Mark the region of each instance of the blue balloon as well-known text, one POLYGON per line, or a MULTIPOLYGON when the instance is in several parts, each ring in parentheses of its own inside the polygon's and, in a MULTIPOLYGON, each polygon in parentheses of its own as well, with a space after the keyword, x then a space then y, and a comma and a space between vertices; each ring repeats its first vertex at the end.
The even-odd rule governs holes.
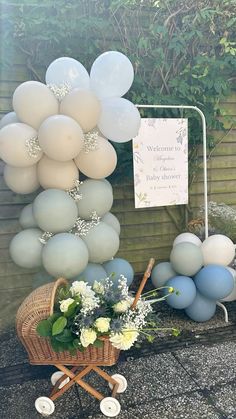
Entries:
POLYGON ((174 308, 179 309, 187 308, 194 300, 196 296, 196 287, 193 281, 190 277, 184 276, 177 276, 168 280, 165 286, 172 287, 174 288, 174 292, 170 295, 168 296, 166 300, 168 304, 169 305, 174 308), (178 295, 175 293, 178 292, 178 295))
POLYGON ((216 302, 205 297, 198 292, 197 292, 196 296, 192 304, 188 307, 187 307, 185 311, 188 316, 193 320, 197 322, 203 322, 207 321, 213 317, 215 313, 216 309, 216 302))
POLYGON ((86 282, 90 285, 94 285, 93 284, 95 280, 98 282, 106 278, 107 276, 107 274, 105 270, 102 266, 102 265, 95 263, 88 263, 88 264, 83 272, 77 276, 73 278, 73 281, 79 281, 81 280, 86 282))
POLYGON ((120 258, 116 258, 104 263, 103 266, 106 271, 108 276, 114 273, 112 277, 113 282, 118 285, 118 278, 119 280, 121 274, 125 276, 127 279, 127 285, 130 286, 133 280, 134 276, 134 271, 131 265, 127 260, 120 258))
POLYGON ((208 265, 201 269, 194 278, 195 284, 200 293, 206 297, 217 301, 225 297, 231 293, 234 287, 234 280, 232 275, 230 271, 226 267, 219 265, 215 265, 211 264, 213 265, 208 265))

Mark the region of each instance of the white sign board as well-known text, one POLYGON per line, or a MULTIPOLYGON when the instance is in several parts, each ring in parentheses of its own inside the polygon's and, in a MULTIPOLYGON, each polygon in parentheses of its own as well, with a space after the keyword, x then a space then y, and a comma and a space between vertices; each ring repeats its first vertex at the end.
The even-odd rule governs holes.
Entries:
POLYGON ((142 118, 141 125, 138 136, 133 139, 134 188, 135 190, 135 208, 139 208, 160 206, 188 204, 188 130, 187 119, 169 118, 164 119, 142 118))

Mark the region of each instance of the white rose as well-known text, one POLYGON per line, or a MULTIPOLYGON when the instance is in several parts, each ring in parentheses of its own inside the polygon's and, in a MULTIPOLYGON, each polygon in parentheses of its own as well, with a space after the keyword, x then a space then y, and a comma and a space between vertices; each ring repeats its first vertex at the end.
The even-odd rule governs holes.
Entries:
POLYGON ((94 291, 98 294, 104 294, 104 286, 100 283, 98 281, 94 281, 93 288, 94 291))
POLYGON ((74 301, 74 299, 70 298, 60 301, 60 311, 63 312, 67 312, 69 307, 74 301))
POLYGON ((127 311, 130 306, 130 302, 126 300, 123 300, 119 302, 114 305, 113 306, 113 310, 117 313, 123 313, 127 311))
POLYGON ((92 345, 97 338, 97 335, 95 331, 92 329, 87 329, 83 328, 81 331, 80 338, 81 343, 83 347, 88 347, 91 343, 92 345))
POLYGON ((111 319, 109 318, 101 317, 97 319, 96 319, 95 323, 95 327, 97 328, 99 332, 104 333, 104 332, 108 332, 110 325, 110 323, 111 319))

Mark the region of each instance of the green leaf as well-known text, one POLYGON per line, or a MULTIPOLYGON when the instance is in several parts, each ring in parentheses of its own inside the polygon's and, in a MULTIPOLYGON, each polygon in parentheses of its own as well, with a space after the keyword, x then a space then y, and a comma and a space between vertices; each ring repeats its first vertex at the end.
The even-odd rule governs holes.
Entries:
POLYGON ((46 320, 43 320, 39 322, 36 329, 37 333, 42 337, 46 337, 51 336, 52 332, 52 325, 50 321, 46 320))
POLYGON ((63 345, 54 338, 51 338, 51 344, 52 348, 55 352, 59 352, 64 350, 63 345))
POLYGON ((104 344, 101 340, 97 339, 93 344, 94 347, 99 348, 103 347, 104 344))
POLYGON ((58 313, 57 312, 53 313, 47 320, 51 323, 51 326, 61 315, 61 313, 58 313))
POLYGON ((60 316, 62 317, 59 317, 53 325, 52 328, 52 336, 54 336, 60 334, 64 329, 67 324, 67 320, 64 316, 60 316))
POLYGON ((65 317, 71 317, 74 313, 76 309, 77 305, 75 301, 73 303, 69 305, 68 309, 64 314, 65 317))
POLYGON ((63 332, 58 335, 56 335, 56 340, 60 341, 61 342, 72 342, 73 340, 73 336, 70 330, 68 329, 64 329, 63 332))
POLYGON ((177 337, 178 335, 179 337, 180 331, 177 329, 173 329, 172 331, 172 335, 177 337))

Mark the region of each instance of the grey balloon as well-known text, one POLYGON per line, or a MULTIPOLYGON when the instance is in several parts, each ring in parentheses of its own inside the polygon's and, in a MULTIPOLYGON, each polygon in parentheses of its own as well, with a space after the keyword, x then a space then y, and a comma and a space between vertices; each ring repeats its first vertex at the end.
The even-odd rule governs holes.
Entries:
POLYGON ((109 182, 105 182, 102 180, 86 179, 80 187, 80 192, 82 195, 82 199, 78 201, 78 207, 79 217, 86 220, 90 219, 92 212, 96 211, 97 215, 101 217, 105 215, 111 208, 113 203, 113 195, 111 186, 109 182))
POLYGON ((170 261, 173 268, 176 272, 182 275, 188 276, 192 276, 196 274, 201 268, 203 264, 203 257, 202 252, 200 247, 190 242, 183 242, 176 245, 172 250, 170 256, 170 261))
POLYGON ((104 222, 100 222, 99 224, 89 230, 87 234, 83 239, 88 249, 89 253, 89 262, 98 263, 102 263, 111 259, 117 252, 119 248, 119 237, 115 230, 104 222))
POLYGON ((43 245, 39 239, 42 235, 42 230, 34 228, 29 228, 18 233, 12 240, 10 244, 10 248, 9 249, 11 257, 16 264, 21 267, 26 268, 36 268, 42 266, 42 253, 43 245))
POLYGON ((31 228, 38 227, 37 223, 33 214, 33 208, 32 204, 29 204, 23 208, 20 215, 19 220, 19 222, 22 228, 26 229, 27 228, 31 228))
POLYGON ((176 276, 177 274, 172 267, 171 263, 169 262, 163 262, 159 263, 154 267, 152 271, 151 278, 153 284, 155 288, 158 288, 164 286, 167 281, 172 278, 176 276))
POLYGON ((78 210, 77 205, 71 196, 64 191, 57 189, 49 189, 40 193, 36 198, 33 203, 33 213, 37 223, 42 230, 47 231, 54 233, 65 232, 70 230, 73 226, 78 216, 78 210))
POLYGON ((102 217, 102 221, 109 225, 116 231, 119 236, 120 234, 120 229, 121 231, 120 224, 120 223, 117 217, 110 212, 108 212, 102 217))
POLYGON ((42 257, 44 267, 48 273, 56 278, 61 277, 69 279, 74 277, 82 272, 85 268, 88 262, 88 250, 83 240, 73 234, 69 233, 60 233, 50 238, 43 248, 42 257))

